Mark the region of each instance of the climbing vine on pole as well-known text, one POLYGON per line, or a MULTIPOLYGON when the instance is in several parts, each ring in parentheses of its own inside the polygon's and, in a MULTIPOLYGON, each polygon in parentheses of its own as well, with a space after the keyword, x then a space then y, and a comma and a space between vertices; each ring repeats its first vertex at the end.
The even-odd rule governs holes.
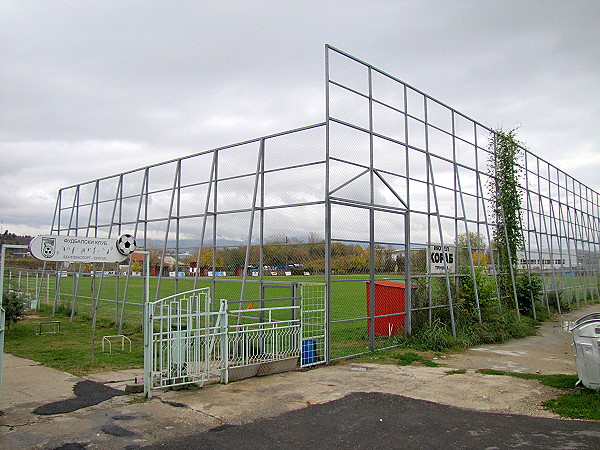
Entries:
POLYGON ((499 129, 492 133, 489 145, 491 153, 488 168, 489 181, 488 185, 492 207, 492 214, 495 224, 493 236, 496 249, 499 275, 498 279, 501 296, 506 297, 513 297, 518 260, 517 251, 523 249, 524 243, 521 227, 522 222, 521 211, 523 192, 519 179, 522 168, 521 161, 523 148, 515 136, 515 130, 506 131, 499 129))

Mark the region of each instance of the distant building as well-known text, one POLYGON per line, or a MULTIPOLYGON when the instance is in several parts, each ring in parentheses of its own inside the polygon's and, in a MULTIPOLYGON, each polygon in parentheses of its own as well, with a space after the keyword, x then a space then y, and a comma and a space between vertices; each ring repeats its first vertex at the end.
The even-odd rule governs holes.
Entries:
POLYGON ((524 252, 520 251, 517 253, 519 260, 518 268, 523 270, 527 269, 540 272, 561 270, 559 271, 575 272, 598 271, 600 267, 600 254, 593 252, 581 250, 576 252, 574 249, 555 249, 551 252, 546 249, 539 250, 532 249, 524 252))

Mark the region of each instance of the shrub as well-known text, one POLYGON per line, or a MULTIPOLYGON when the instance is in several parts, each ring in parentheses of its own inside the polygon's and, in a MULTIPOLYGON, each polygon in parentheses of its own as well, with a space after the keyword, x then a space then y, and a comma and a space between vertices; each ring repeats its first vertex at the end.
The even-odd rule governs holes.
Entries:
POLYGON ((523 314, 529 316, 533 316, 533 306, 539 300, 543 293, 543 283, 540 275, 531 273, 531 274, 518 274, 515 281, 516 285, 517 298, 519 306, 519 311, 523 314))
POLYGON ((5 311, 5 321, 7 330, 10 330, 10 323, 15 323, 23 317, 26 309, 27 299, 26 295, 23 293, 15 291, 4 291, 2 306, 5 311))
POLYGON ((453 336, 451 331, 446 324, 439 320, 434 320, 431 325, 422 326, 417 330, 407 337, 405 341, 400 346, 404 348, 410 348, 422 351, 441 351, 453 348, 463 348, 458 339, 453 336))
POLYGON ((513 339, 536 335, 538 322, 526 316, 519 320, 515 311, 507 310, 500 312, 493 308, 482 311, 483 323, 464 321, 457 324, 456 337, 453 336, 450 327, 440 320, 434 320, 431 325, 425 325, 418 328, 401 343, 400 347, 413 349, 421 351, 441 351, 453 349, 462 349, 482 344, 501 343, 513 339))
POLYGON ((485 269, 479 267, 475 268, 475 283, 472 276, 471 269, 468 265, 461 268, 461 274, 463 274, 459 279, 459 302, 461 309, 471 316, 472 319, 477 318, 477 305, 475 293, 475 285, 477 288, 477 295, 480 307, 483 310, 497 305, 497 300, 496 281, 494 277, 487 275, 485 269))

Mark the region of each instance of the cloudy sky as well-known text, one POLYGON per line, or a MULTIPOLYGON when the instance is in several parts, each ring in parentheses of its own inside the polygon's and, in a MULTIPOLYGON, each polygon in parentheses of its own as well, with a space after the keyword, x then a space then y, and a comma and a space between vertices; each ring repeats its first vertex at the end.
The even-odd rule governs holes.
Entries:
POLYGON ((391 0, 213 1, 209 0, 117 1, 3 0, 0 4, 0 215, 2 229, 22 234, 48 234, 58 188, 207 149, 323 121, 324 117, 324 44, 331 44, 392 74, 488 126, 509 129, 518 127, 518 137, 533 152, 561 168, 596 191, 600 190, 600 6, 599 0, 493 0, 391 0))

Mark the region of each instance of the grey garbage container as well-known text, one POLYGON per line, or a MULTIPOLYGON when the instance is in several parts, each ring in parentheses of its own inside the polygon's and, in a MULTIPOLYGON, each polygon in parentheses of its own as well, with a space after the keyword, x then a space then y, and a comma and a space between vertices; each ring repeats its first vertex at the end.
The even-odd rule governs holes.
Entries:
POLYGON ((581 317, 582 318, 577 319, 573 324, 573 328, 579 324, 583 322, 589 321, 592 320, 600 320, 600 312, 594 312, 581 317))
POLYGON ((600 314, 595 313, 583 317, 575 322, 571 330, 573 341, 573 346, 575 350, 576 365, 579 381, 585 386, 591 389, 600 389, 600 314))

